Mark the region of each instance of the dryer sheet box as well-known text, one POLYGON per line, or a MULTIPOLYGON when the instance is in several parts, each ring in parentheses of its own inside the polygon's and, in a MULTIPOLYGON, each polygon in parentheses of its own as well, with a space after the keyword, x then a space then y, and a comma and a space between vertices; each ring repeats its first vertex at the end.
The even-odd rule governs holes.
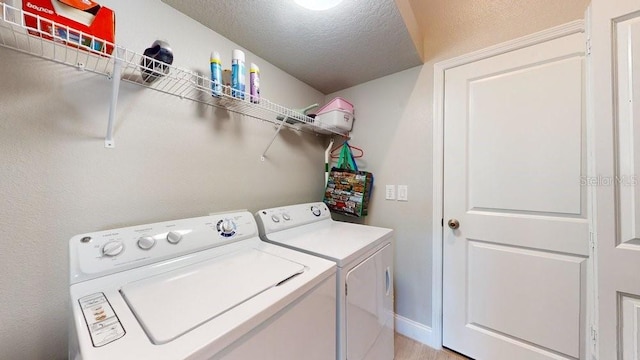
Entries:
POLYGON ((24 0, 22 7, 25 12, 25 23, 30 34, 83 49, 100 53, 112 54, 115 40, 115 14, 113 10, 89 0, 24 0), (29 14, 36 14, 39 18, 29 14))

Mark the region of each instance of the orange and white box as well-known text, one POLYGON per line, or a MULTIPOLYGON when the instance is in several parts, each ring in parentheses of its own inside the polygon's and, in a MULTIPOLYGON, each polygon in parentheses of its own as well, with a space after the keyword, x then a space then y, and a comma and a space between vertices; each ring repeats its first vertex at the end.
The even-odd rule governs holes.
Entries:
POLYGON ((25 24, 31 34, 93 51, 109 54, 113 53, 113 45, 115 41, 115 14, 113 10, 89 0, 25 0, 22 7, 25 12, 25 24), (29 14, 39 15, 40 19, 36 17, 29 14))

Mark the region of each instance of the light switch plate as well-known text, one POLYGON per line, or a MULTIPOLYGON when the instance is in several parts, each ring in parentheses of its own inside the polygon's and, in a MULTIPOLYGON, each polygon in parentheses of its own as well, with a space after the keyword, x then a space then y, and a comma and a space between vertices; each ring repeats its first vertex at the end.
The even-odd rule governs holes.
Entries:
POLYGON ((408 186, 406 185, 398 185, 398 195, 397 200, 400 201, 408 201, 408 186))
POLYGON ((396 198, 396 192, 395 185, 386 185, 386 200, 395 200, 396 198))

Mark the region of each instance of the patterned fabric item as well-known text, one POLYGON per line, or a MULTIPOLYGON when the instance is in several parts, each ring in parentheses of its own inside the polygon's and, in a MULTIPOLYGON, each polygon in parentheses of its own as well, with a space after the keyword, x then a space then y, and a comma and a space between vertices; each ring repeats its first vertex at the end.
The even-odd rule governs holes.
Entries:
POLYGON ((359 171, 347 142, 345 142, 338 160, 337 166, 332 168, 329 177, 323 200, 332 212, 340 213, 346 215, 358 217, 366 216, 368 212, 368 205, 373 185, 373 174, 365 171, 359 171))

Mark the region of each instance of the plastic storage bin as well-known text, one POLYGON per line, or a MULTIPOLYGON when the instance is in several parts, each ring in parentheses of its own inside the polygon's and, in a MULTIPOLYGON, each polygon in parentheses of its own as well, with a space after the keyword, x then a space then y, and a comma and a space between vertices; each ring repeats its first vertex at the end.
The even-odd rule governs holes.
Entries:
POLYGON ((348 112, 352 114, 354 113, 354 108, 352 104, 343 98, 339 97, 336 97, 319 109, 316 113, 317 115, 334 110, 340 110, 348 112))
POLYGON ((343 98, 340 97, 336 97, 317 111, 315 121, 325 126, 337 128, 348 131, 351 131, 353 125, 354 115, 354 109, 352 104, 343 98))
POLYGON ((319 123, 328 127, 332 127, 337 128, 348 131, 351 131, 354 117, 352 113, 346 111, 340 110, 333 110, 320 114, 316 115, 315 121, 319 123))

